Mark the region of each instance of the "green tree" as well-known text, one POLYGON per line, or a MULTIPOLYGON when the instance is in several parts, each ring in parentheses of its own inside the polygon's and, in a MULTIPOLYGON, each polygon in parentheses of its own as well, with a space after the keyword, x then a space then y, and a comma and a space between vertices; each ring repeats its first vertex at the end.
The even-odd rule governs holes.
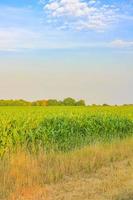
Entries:
POLYGON ((66 106, 75 106, 76 104, 76 103, 75 99, 74 99, 70 97, 67 97, 69 98, 65 98, 63 101, 63 104, 66 106))
POLYGON ((76 102, 76 106, 85 106, 85 101, 84 100, 80 100, 76 102))
POLYGON ((0 106, 29 106, 31 103, 27 101, 21 99, 19 100, 0 100, 0 106))
POLYGON ((58 101, 55 99, 50 99, 47 101, 47 105, 50 106, 58 106, 58 101))
POLYGON ((110 106, 108 104, 104 103, 103 106, 110 106))
POLYGON ((32 102, 32 106, 47 106, 47 100, 37 100, 39 101, 32 102))

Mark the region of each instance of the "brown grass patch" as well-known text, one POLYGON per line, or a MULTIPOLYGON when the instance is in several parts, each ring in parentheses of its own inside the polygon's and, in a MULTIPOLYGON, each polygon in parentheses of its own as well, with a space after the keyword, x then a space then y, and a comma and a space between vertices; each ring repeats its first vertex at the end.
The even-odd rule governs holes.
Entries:
POLYGON ((11 200, 48 200, 48 193, 46 188, 36 187, 25 187, 27 188, 22 188, 12 193, 8 199, 11 200))
MULTIPOLYGON (((40 200, 44 195, 43 199, 45 200, 46 193, 46 184, 54 184, 62 180, 66 177, 73 177, 76 175, 85 176, 93 174, 93 176, 97 176, 99 169, 104 170, 100 172, 99 177, 103 178, 102 186, 95 183, 96 179, 91 180, 92 185, 93 186, 89 185, 90 188, 95 191, 106 193, 113 188, 117 191, 112 194, 119 194, 116 192, 123 193, 120 189, 122 186, 122 184, 130 184, 131 175, 132 171, 133 148, 133 139, 131 138, 124 140, 115 142, 111 144, 95 145, 71 152, 67 153, 52 153, 46 154, 43 152, 41 152, 37 155, 29 154, 29 153, 20 151, 16 153, 13 153, 0 160, 0 200, 29 200, 25 198, 40 200), (121 171, 121 168, 120 162, 126 161, 126 166, 125 164, 121 171), (113 170, 111 170, 109 166, 113 166, 113 170), (96 184, 97 185, 98 189, 94 189, 96 184), (120 164, 114 166, 114 164, 118 163, 120 164), (98 187, 102 189, 99 191, 98 187), (108 179, 109 176, 110 182, 108 179)), ((90 179, 86 179, 86 183, 81 186, 83 188, 90 179)), ((124 186, 123 190, 128 186, 124 186)), ((76 181, 74 184, 77 185, 76 181)))

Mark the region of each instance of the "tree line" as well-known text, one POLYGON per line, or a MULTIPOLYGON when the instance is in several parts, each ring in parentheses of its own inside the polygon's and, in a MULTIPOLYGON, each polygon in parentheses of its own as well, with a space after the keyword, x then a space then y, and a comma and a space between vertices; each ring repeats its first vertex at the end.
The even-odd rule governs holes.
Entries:
POLYGON ((75 100, 74 98, 68 97, 69 98, 65 98, 63 101, 54 99, 42 100, 33 101, 33 102, 22 100, 24 99, 14 100, 0 100, 0 106, 84 106, 86 105, 84 100, 80 99, 82 100, 75 100))

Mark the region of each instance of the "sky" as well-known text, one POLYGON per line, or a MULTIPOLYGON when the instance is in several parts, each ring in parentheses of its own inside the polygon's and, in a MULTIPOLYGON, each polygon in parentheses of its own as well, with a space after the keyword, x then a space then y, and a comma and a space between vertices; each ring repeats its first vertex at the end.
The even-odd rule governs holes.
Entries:
POLYGON ((69 96, 78 99, 85 99, 88 104, 104 104, 102 103, 116 104, 133 103, 133 13, 133 0, 43 0, 1 0, 0 3, 0 99, 23 99, 30 100, 55 98, 62 99, 69 96))

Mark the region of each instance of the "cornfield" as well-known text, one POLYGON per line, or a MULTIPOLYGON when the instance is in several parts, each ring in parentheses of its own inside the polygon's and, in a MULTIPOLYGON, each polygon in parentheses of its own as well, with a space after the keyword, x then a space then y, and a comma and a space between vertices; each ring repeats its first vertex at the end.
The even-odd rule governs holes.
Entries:
POLYGON ((7 152, 15 150, 18 148, 26 148, 26 150, 32 151, 36 152, 43 149, 46 151, 64 151, 64 152, 76 149, 90 144, 110 142, 115 139, 122 139, 129 136, 133 135, 133 106, 90 106, 88 107, 1 107, 0 110, 0 156, 7 152))

